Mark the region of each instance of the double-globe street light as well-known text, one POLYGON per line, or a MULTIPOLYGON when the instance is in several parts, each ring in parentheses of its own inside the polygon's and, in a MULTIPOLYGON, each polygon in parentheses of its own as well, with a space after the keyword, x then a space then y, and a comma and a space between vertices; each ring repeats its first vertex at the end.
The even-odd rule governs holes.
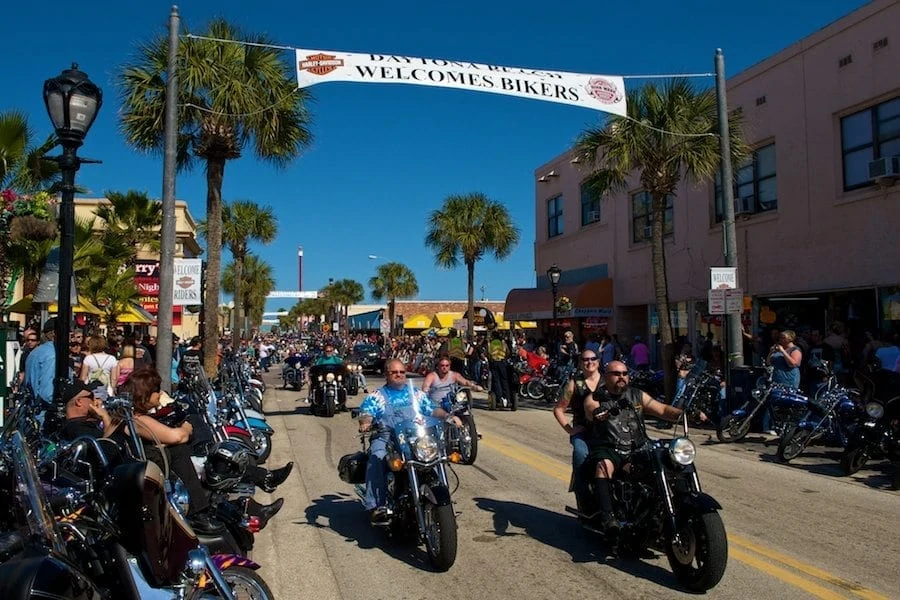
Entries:
POLYGON ((560 268, 554 263, 547 271, 546 273, 551 285, 552 297, 552 320, 551 325, 554 329, 553 339, 554 339, 552 358, 558 358, 559 350, 559 325, 557 322, 557 310, 558 288, 560 279, 562 272, 560 268))
POLYGON ((60 401, 61 385, 68 380, 69 373, 68 346, 72 308, 71 302, 74 254, 74 236, 75 214, 74 208, 75 174, 83 162, 98 162, 78 158, 77 151, 94 121, 102 104, 102 92, 74 62, 71 68, 65 70, 58 76, 44 81, 43 98, 47 111, 64 151, 60 156, 47 159, 58 163, 62 176, 61 201, 59 218, 60 236, 60 257, 57 302, 58 309, 57 316, 55 348, 55 399, 60 401))

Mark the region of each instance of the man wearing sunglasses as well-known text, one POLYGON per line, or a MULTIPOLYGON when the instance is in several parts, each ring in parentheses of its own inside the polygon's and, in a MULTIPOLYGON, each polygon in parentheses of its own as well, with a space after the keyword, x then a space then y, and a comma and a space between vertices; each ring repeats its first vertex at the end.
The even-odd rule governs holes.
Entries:
POLYGON ((369 453, 366 471, 366 490, 364 498, 364 507, 369 513, 372 523, 384 522, 390 515, 386 505, 388 493, 386 475, 387 466, 384 460, 392 426, 396 423, 414 418, 418 415, 440 418, 448 418, 449 414, 430 400, 426 394, 412 385, 406 378, 406 371, 404 363, 397 359, 389 359, 385 366, 386 384, 365 398, 359 409, 359 432, 374 430, 369 447, 369 453))
MULTIPOLYGON (((629 386, 629 372, 625 364, 619 361, 613 361, 608 364, 601 386, 584 398, 583 409, 586 422, 585 437, 589 451, 588 465, 594 464, 594 499, 599 511, 590 518, 598 519, 606 534, 611 537, 617 535, 620 527, 614 516, 610 481, 616 471, 627 462, 632 452, 646 442, 644 412, 664 420, 675 422, 682 418, 683 410, 657 401, 645 392, 629 386)), ((707 418, 700 413, 701 422, 707 418)))

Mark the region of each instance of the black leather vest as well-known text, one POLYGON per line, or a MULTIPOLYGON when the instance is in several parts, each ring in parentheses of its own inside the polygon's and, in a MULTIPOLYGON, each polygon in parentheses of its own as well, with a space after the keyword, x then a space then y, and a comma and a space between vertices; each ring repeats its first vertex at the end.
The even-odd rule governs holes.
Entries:
POLYGON ((610 411, 610 415, 605 421, 592 421, 592 441, 599 445, 610 447, 622 452, 628 452, 644 443, 645 439, 642 421, 642 415, 643 407, 641 390, 629 387, 619 396, 610 394, 605 387, 599 389, 594 395, 595 399, 599 401, 601 409, 610 411))

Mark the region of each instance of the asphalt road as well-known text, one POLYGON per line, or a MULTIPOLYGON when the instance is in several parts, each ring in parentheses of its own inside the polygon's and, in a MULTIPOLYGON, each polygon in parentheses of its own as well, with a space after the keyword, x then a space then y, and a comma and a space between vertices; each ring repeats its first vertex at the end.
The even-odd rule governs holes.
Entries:
MULTIPOLYGON (((459 529, 457 562, 448 573, 431 572, 423 549, 395 544, 368 523, 352 487, 338 479, 336 468, 341 456, 359 449, 356 425, 346 412, 330 419, 308 415, 305 393, 275 389, 274 368, 265 400, 269 423, 277 430, 270 466, 296 461, 293 474, 276 492, 287 500, 282 511, 259 536, 252 557, 263 565, 262 573, 278 599, 328 599, 341 600, 486 598, 490 599, 661 598, 692 597, 678 586, 663 555, 639 560, 622 560, 608 555, 605 547, 563 510, 574 499, 567 493, 570 453, 567 439, 546 406, 525 405, 516 412, 476 410, 476 422, 482 437, 475 466, 454 466, 460 484, 453 494, 459 529)), ((900 493, 887 491, 887 469, 876 465, 850 478, 839 477, 836 454, 815 448, 788 466, 774 463, 775 445, 752 435, 746 443, 729 445, 714 443, 706 431, 695 430, 691 437, 699 446, 697 463, 703 488, 724 506, 722 513, 729 539, 729 564, 723 581, 707 595, 714 598, 900 598, 900 493)), ((362 395, 350 399, 351 407, 362 401, 362 395)))

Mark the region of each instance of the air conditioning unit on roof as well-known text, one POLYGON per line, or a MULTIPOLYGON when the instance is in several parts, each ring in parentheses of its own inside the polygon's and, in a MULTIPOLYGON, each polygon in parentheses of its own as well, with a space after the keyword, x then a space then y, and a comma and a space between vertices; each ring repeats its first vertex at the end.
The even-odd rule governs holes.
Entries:
POLYGON ((900 157, 896 156, 887 156, 868 162, 869 180, 878 183, 886 181, 892 181, 900 177, 900 157))
POLYGON ((589 211, 587 214, 587 219, 589 223, 592 223, 600 220, 600 213, 599 209, 594 211, 589 211))

